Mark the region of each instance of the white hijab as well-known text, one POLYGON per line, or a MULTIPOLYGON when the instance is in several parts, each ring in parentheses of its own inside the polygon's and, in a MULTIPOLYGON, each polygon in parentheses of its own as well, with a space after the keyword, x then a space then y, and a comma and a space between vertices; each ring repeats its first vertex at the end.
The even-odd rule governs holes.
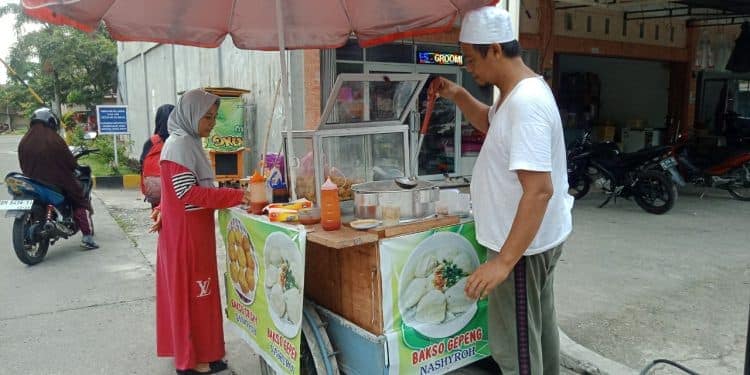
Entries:
POLYGON ((179 164, 193 172, 201 186, 213 186, 215 174, 202 146, 198 130, 199 122, 209 109, 219 100, 218 96, 206 92, 201 89, 195 89, 186 92, 182 95, 168 119, 168 128, 170 136, 165 143, 161 152, 161 160, 168 160, 179 164))

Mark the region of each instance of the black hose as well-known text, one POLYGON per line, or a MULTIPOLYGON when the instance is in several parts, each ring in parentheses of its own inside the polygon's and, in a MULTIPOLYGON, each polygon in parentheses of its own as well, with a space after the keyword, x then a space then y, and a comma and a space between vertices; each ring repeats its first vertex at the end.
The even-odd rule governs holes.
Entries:
POLYGON ((649 365, 640 372, 640 375, 645 375, 654 367, 659 364, 667 364, 678 368, 688 374, 693 375, 699 375, 698 373, 691 370, 675 362, 668 360, 662 359, 655 360, 649 365))

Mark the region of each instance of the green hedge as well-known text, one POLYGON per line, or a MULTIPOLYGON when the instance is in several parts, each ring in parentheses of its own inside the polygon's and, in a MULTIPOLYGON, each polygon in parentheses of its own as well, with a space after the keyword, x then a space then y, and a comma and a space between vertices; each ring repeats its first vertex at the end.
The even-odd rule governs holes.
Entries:
POLYGON ((89 148, 95 148, 100 149, 98 153, 87 155, 88 161, 81 163, 90 165, 95 176, 105 176, 129 174, 138 174, 140 168, 138 161, 127 157, 126 149, 132 145, 132 141, 126 143, 118 142, 117 154, 118 156, 118 166, 114 167, 114 156, 113 135, 99 135, 95 140, 86 140, 83 138, 84 132, 81 127, 76 127, 71 145, 78 146, 83 145, 89 148))

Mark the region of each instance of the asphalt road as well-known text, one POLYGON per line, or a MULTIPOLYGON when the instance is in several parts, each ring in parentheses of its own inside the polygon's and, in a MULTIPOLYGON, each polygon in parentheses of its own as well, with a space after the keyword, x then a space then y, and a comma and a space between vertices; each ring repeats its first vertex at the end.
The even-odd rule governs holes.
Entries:
MULTIPOLYGON (((593 194, 576 203, 574 211, 574 232, 566 245, 556 276, 556 300, 561 328, 575 341, 607 357, 639 370, 655 359, 665 358, 677 361, 702 374, 742 374, 750 300, 750 203, 731 199, 728 193, 721 191, 710 191, 701 199, 696 189, 686 189, 681 191, 673 211, 661 216, 645 213, 634 202, 622 200, 600 209, 595 207, 604 200, 601 194, 593 194)), ((682 374, 671 370, 657 373, 682 374)))
MULTIPOLYGON (((12 249, 11 240, 12 220, 0 216, 0 236, 3 245, 0 249, 0 361, 0 374, 140 374, 175 373, 169 361, 156 359, 153 333, 154 315, 154 272, 151 264, 126 236, 108 213, 100 200, 94 198, 96 237, 102 248, 86 252, 79 247, 80 235, 51 246, 48 255, 42 263, 29 267, 19 262, 12 249)), ((5 176, 8 172, 18 170, 16 150, 19 136, 0 136, 0 175, 5 176)), ((8 197, 5 185, 0 185, 0 197, 8 197)))

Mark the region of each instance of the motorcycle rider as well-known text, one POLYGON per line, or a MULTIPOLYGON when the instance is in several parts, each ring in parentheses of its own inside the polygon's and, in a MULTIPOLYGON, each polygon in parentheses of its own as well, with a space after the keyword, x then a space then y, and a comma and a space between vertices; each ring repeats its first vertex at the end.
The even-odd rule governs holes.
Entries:
POLYGON ((95 249, 99 247, 93 238, 93 230, 90 216, 93 211, 90 200, 86 198, 82 187, 73 174, 78 163, 63 139, 59 134, 60 122, 49 108, 42 107, 34 111, 31 117, 29 129, 18 145, 18 154, 20 166, 23 174, 28 177, 43 183, 57 187, 71 203, 74 209, 73 219, 80 229, 83 236, 81 247, 88 250, 95 249))

